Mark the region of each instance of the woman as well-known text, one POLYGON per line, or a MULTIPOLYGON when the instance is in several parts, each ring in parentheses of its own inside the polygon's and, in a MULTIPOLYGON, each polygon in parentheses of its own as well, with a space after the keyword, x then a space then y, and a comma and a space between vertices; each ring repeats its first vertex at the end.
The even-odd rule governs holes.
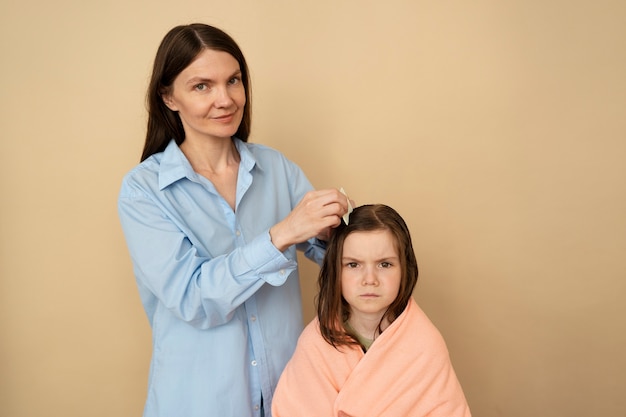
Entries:
POLYGON ((153 332, 153 351, 144 416, 260 416, 271 402, 277 379, 294 349, 302 324, 300 292, 297 268, 296 246, 315 262, 321 262, 329 230, 339 225, 349 202, 337 189, 314 191, 301 169, 281 154, 265 146, 247 143, 250 128, 250 85, 248 69, 242 51, 227 33, 203 23, 174 27, 163 39, 156 55, 148 93, 149 120, 141 163, 124 177, 118 204, 120 218, 132 259, 139 292, 153 332))

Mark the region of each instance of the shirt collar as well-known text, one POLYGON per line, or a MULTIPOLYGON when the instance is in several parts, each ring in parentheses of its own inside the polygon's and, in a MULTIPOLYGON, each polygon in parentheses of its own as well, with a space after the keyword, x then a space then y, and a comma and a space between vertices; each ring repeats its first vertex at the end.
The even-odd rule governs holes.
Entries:
MULTIPOLYGON (((189 162, 173 138, 169 143, 164 151, 160 164, 159 173, 159 189, 162 190, 177 181, 183 178, 194 179, 197 175, 194 171, 189 162)), ((245 146, 244 142, 237 138, 233 138, 236 147, 239 153, 241 160, 241 165, 245 171, 250 172, 256 165, 262 170, 257 160, 250 150, 245 146)))
POLYGON ((263 170, 263 168, 255 156, 244 142, 237 138, 233 138, 234 142, 238 152, 240 156, 240 163, 242 168, 247 172, 251 172, 254 167, 258 167, 258 169, 263 170))
POLYGON ((190 164, 176 143, 174 139, 171 139, 165 150, 164 150, 159 169, 159 189, 162 190, 173 183, 183 178, 187 177, 189 178, 193 176, 193 170, 190 164))

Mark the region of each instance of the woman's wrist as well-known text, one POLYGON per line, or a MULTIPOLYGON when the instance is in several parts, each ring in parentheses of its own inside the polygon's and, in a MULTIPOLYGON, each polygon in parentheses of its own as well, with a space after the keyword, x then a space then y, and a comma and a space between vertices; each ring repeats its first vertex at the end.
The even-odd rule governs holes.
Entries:
POLYGON ((281 252, 283 252, 292 244, 284 237, 284 233, 281 232, 282 228, 280 222, 270 228, 269 232, 270 236, 271 243, 281 252))

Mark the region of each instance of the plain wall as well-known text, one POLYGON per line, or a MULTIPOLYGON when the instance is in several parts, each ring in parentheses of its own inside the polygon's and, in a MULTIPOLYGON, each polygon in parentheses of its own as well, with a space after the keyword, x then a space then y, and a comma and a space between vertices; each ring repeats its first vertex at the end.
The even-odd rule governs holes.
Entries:
MULTIPOLYGON (((475 417, 626 416, 626 148, 626 5, 623 1, 389 1, 319 0, 148 1, 0 0, 0 125, 2 129, 0 168, 0 416, 15 417, 140 416, 144 404, 151 347, 150 330, 139 300, 115 206, 122 176, 138 162, 145 134, 144 94, 154 54, 163 35, 174 25, 199 21, 216 25, 232 34, 248 57, 253 83, 253 132, 250 140, 276 147, 300 165, 317 188, 344 187, 357 203, 385 203, 398 209, 411 227, 421 273, 415 297, 443 334, 475 417)), ((305 259, 302 278, 306 320, 312 318, 317 268, 305 259)))

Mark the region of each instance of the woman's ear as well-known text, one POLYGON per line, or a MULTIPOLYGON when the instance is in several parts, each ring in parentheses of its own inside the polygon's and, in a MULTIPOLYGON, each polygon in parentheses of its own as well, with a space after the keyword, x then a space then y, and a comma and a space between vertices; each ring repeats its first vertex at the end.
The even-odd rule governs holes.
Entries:
POLYGON ((175 103, 169 91, 163 91, 165 92, 161 92, 161 98, 166 106, 171 110, 175 112, 179 110, 175 103))

